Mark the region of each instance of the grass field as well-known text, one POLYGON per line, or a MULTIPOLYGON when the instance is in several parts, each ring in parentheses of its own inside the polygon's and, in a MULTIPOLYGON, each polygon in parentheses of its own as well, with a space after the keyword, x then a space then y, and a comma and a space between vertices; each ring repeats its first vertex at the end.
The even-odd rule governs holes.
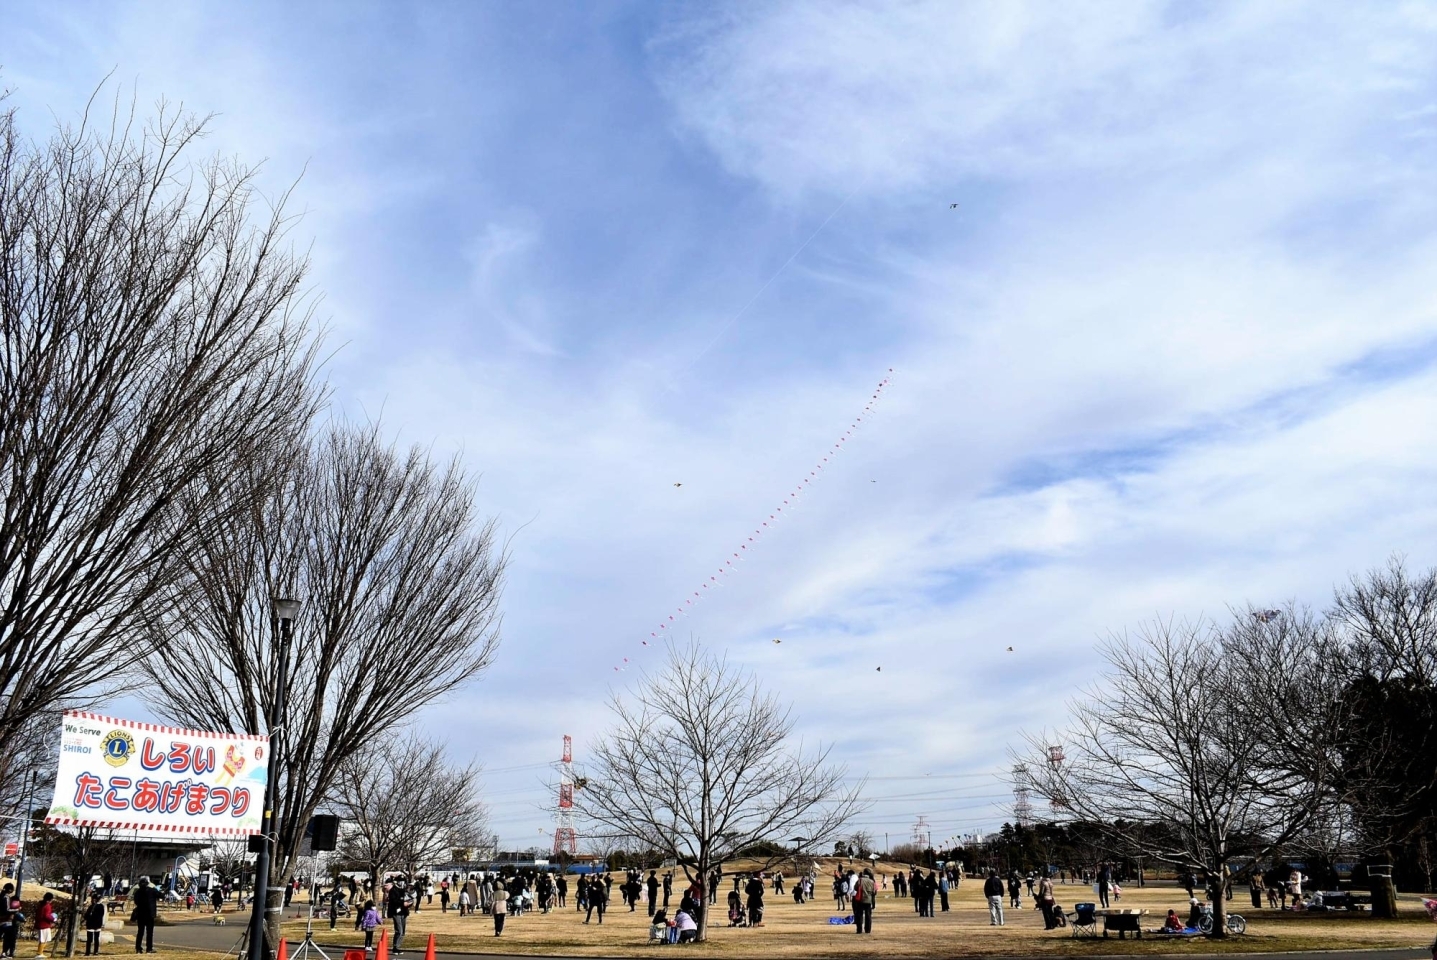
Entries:
MULTIPOLYGON (((1023 909, 1008 911, 1006 926, 991 927, 980 884, 969 879, 950 897, 951 911, 919 919, 910 900, 893 898, 891 889, 880 894, 871 936, 858 936, 852 926, 830 926, 828 918, 839 914, 831 897, 797 906, 790 897, 766 896, 765 927, 729 929, 726 919, 709 928, 709 943, 679 949, 725 957, 882 956, 886 958, 1098 954, 1235 953, 1348 948, 1426 947, 1437 932, 1414 895, 1402 898, 1403 919, 1378 922, 1365 913, 1290 913, 1252 909, 1245 896, 1230 902, 1233 909, 1248 918, 1248 935, 1219 941, 1204 937, 1074 940, 1067 930, 1044 931, 1040 914, 1025 895, 1023 909)), ((410 917, 406 956, 421 955, 428 935, 434 932, 439 951, 622 957, 656 949, 647 943, 648 922, 643 909, 630 913, 615 890, 612 907, 603 925, 585 923, 572 906, 544 915, 537 912, 509 918, 502 938, 494 938, 491 918, 480 914, 460 919, 456 911, 441 913, 436 902, 410 917)), ((1143 927, 1154 930, 1170 907, 1186 914, 1186 894, 1169 884, 1126 889, 1120 906, 1148 908, 1143 927)), ((1090 888, 1058 885, 1058 902, 1070 912, 1074 902, 1093 899, 1090 888)), ((363 941, 343 920, 336 935, 317 922, 317 938, 324 942, 363 941)), ((302 940, 304 921, 290 920, 285 931, 302 940)), ((714 918, 720 917, 729 885, 726 880, 714 918)), ((669 914, 677 908, 677 892, 669 914)))

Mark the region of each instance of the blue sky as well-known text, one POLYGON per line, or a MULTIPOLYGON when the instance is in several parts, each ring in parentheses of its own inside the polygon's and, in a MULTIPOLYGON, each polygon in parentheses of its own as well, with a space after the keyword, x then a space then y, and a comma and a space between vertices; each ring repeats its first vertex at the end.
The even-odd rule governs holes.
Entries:
POLYGON ((896 374, 880 408, 797 511, 683 627, 751 668, 795 705, 804 738, 829 743, 878 800, 861 825, 896 842, 925 813, 937 839, 1003 821, 1007 751, 1021 729, 1052 727, 1081 686, 1102 680, 1092 652, 1098 638, 1152 616, 1220 614, 1232 603, 1325 602, 1335 582, 1400 552, 1420 566, 1435 561, 1437 192, 1437 5, 1022 3, 441 4, 5 4, 0 68, 32 132, 75 114, 105 73, 144 105, 164 96, 214 118, 209 148, 264 163, 268 190, 292 183, 333 343, 336 407, 352 416, 379 415, 403 439, 463 453, 514 544, 501 659, 472 692, 420 718, 459 755, 483 759, 497 828, 507 844, 547 843, 544 784, 565 732, 583 746, 603 729, 615 661, 646 656, 636 642, 730 554, 852 420, 890 366, 896 374))

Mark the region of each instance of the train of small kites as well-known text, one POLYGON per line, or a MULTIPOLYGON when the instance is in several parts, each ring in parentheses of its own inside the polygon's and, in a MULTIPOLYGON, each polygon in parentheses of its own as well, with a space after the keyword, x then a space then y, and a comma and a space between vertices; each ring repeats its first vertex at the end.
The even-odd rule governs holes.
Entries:
MULTIPOLYGON (((890 384, 893 371, 890 367, 885 377, 877 383, 861 412, 853 419, 836 441, 782 500, 754 529, 730 556, 687 597, 650 632, 649 638, 640 640, 641 647, 650 647, 650 641, 668 635, 677 618, 686 615, 694 605, 710 594, 704 592, 721 586, 720 578, 729 575, 750 553, 751 548, 756 548, 758 541, 784 518, 785 508, 791 514, 798 498, 820 479, 823 472, 846 446, 855 432, 873 416, 876 407, 883 397, 883 392, 890 384)), ((622 662, 613 666, 616 672, 624 671, 630 662, 630 657, 623 657, 622 662)), ((684 486, 680 480, 671 484, 677 490, 684 486)), ((774 644, 781 644, 781 639, 774 637, 774 644)))

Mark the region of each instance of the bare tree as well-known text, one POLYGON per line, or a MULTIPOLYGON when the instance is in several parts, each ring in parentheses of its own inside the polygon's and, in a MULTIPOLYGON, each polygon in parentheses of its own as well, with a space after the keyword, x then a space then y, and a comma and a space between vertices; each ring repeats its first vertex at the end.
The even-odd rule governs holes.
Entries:
MULTIPOLYGON (((1347 774, 1366 785, 1353 799, 1355 817, 1367 846, 1386 850, 1389 863, 1407 862, 1410 880, 1421 871, 1419 856, 1421 841, 1437 838, 1437 708, 1437 569, 1410 574, 1396 557, 1386 567, 1352 579, 1337 592, 1331 616, 1346 640, 1332 667, 1344 678, 1344 698, 1352 712, 1344 758, 1347 774)), ((1374 912, 1396 908, 1386 897, 1374 904, 1374 912)))
MULTIPOLYGON (((641 849, 655 849, 677 860, 691 881, 700 878, 707 888, 712 870, 744 849, 766 840, 784 843, 799 835, 814 850, 838 837, 846 821, 863 808, 858 797, 863 784, 845 785, 845 769, 828 764, 829 747, 807 753, 787 745, 795 725, 789 708, 761 689, 756 679, 692 644, 669 647, 665 668, 658 675, 644 677, 629 703, 616 693, 611 702, 616 727, 592 748, 593 764, 585 789, 576 793, 576 810, 593 825, 589 833, 641 849)), ((698 938, 706 937, 707 911, 700 911, 698 938)))
POLYGON ((80 922, 87 906, 92 877, 117 873, 131 861, 131 842, 107 828, 84 827, 59 830, 45 827, 46 860, 56 859, 73 882, 68 900, 60 917, 61 933, 65 939, 65 956, 73 956, 80 922))
MULTIPOLYGON (((311 381, 315 347, 299 287, 308 263, 287 245, 284 197, 257 212, 251 172, 231 161, 192 159, 205 123, 163 107, 144 125, 118 111, 98 130, 86 119, 37 143, 20 134, 14 111, 0 113, 0 505, 0 755, 9 754, 19 728, 36 712, 80 704, 113 684, 146 652, 137 617, 176 572, 174 562, 207 534, 205 528, 174 522, 181 500, 240 464, 263 465, 270 444, 305 430, 319 402, 311 381)), ((212 516, 249 506, 233 482, 212 503, 212 516)))
POLYGON ((1126 850, 1185 868, 1202 868, 1218 893, 1213 900, 1216 936, 1226 934, 1224 891, 1236 858, 1260 860, 1298 835, 1335 802, 1337 697, 1323 658, 1331 643, 1325 624, 1291 608, 1285 616, 1263 619, 1239 615, 1225 633, 1212 624, 1153 623, 1134 638, 1116 638, 1102 647, 1107 666, 1102 684, 1072 706, 1073 729, 1062 736, 1067 757, 1060 764, 1048 761, 1049 737, 1029 737, 1033 755, 1027 765, 1035 792, 1052 801, 1063 819, 1093 823, 1126 850))
POLYGON ((212 837, 210 846, 205 852, 201 860, 215 875, 212 879, 214 883, 233 882, 237 887, 248 863, 254 860, 254 855, 249 852, 247 840, 224 837, 212 837))
POLYGON ((411 735, 382 735, 366 752, 347 758, 341 765, 331 804, 345 825, 338 851, 343 860, 364 864, 377 885, 390 867, 401 867, 412 876, 417 869, 451 857, 456 849, 472 850, 472 840, 487 831, 487 810, 478 797, 479 766, 454 767, 446 761, 444 744, 411 735))
POLYGON ((44 711, 25 719, 18 727, 9 750, 0 752, 0 819, 17 818, 32 814, 37 807, 48 807, 48 798, 52 796, 59 750, 59 739, 56 735, 61 721, 59 711, 44 711))
POLYGON ((456 460, 437 465, 418 448, 401 453, 382 440, 377 426, 357 428, 336 425, 309 447, 293 451, 282 477, 250 511, 219 524, 206 520, 210 535, 191 544, 159 614, 149 620, 155 653, 146 663, 147 697, 156 711, 182 725, 264 733, 273 714, 277 679, 283 669, 288 689, 283 758, 270 765, 278 790, 279 837, 270 878, 275 881, 291 874, 306 822, 335 786, 345 759, 365 755, 423 707, 473 679, 491 663, 499 642, 499 600, 506 557, 495 544, 494 523, 477 520, 474 491, 456 460), (306 602, 294 626, 293 652, 287 665, 280 662, 271 597, 280 595, 299 597, 306 602))

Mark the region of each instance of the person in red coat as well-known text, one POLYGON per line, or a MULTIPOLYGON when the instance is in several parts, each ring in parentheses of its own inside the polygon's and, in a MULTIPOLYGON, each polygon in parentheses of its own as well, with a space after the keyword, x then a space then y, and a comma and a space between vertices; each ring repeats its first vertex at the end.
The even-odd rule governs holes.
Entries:
POLYGON ((36 916, 36 924, 37 938, 39 945, 37 957, 46 957, 46 947, 52 942, 57 919, 54 904, 54 897, 53 893, 46 892, 43 897, 36 916))

